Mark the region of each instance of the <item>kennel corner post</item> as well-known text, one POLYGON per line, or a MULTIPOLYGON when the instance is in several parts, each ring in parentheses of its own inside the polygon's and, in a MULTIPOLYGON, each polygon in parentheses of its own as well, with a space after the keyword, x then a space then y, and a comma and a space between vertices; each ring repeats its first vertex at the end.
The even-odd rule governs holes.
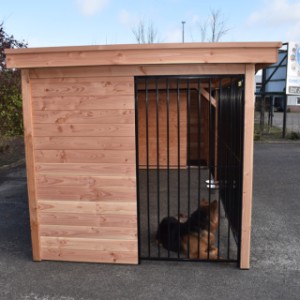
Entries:
POLYGON ((31 239, 32 245, 32 253, 34 261, 41 261, 39 223, 37 209, 36 185, 35 182, 35 170, 33 144, 33 134, 32 111, 32 107, 31 88, 29 70, 27 69, 22 69, 21 73, 22 79, 22 99, 23 111, 24 133, 25 150, 26 160, 27 186, 28 184, 28 200, 30 216, 31 239))
POLYGON ((244 120, 244 147, 243 170, 243 182, 242 205, 241 239, 240 248, 240 269, 250 269, 250 250, 251 228, 252 200, 253 172, 253 168, 254 124, 255 84, 255 64, 247 64, 245 67, 245 97, 244 120))

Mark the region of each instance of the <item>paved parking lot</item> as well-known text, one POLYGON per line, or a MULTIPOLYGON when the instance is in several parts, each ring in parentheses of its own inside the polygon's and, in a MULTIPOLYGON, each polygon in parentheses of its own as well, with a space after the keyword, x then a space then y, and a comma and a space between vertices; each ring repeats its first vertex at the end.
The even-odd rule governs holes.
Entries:
POLYGON ((9 170, 0 170, 0 299, 15 300, 31 299, 38 300, 137 299, 287 299, 299 299, 300 291, 300 187, 299 183, 300 173, 300 143, 288 144, 255 144, 254 186, 251 271, 241 271, 233 264, 177 262, 159 262, 149 261, 137 266, 54 262, 44 262, 36 263, 31 261, 30 235, 27 200, 25 166, 22 165, 9 170))

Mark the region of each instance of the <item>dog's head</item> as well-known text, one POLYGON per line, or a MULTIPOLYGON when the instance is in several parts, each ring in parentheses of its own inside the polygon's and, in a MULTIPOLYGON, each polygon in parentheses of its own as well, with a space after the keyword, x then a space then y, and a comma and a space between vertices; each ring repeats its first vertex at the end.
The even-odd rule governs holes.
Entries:
POLYGON ((215 200, 209 204, 209 201, 203 199, 200 203, 199 208, 193 213, 189 219, 189 224, 191 232, 192 231, 197 231, 206 229, 207 231, 210 227, 210 231, 213 231, 217 229, 218 225, 218 202, 219 201, 215 200))

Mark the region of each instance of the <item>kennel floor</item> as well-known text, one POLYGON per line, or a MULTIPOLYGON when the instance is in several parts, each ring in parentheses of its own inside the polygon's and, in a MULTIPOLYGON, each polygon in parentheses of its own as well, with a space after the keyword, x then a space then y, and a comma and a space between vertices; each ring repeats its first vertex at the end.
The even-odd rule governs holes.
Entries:
MULTIPOLYGON (((193 212, 198 208, 199 202, 202 199, 218 200, 220 204, 220 200, 219 189, 208 189, 206 180, 211 179, 207 168, 201 167, 199 176, 199 167, 192 167, 189 169, 172 169, 168 170, 162 169, 148 169, 140 169, 138 178, 139 194, 139 223, 140 259, 178 259, 182 260, 187 258, 183 253, 179 253, 168 251, 156 243, 156 232, 160 221, 168 215, 177 218, 181 215, 188 215, 188 211, 193 212)), ((220 260, 233 261, 238 261, 238 253, 237 246, 221 201, 219 221, 220 225, 215 237, 216 241, 214 246, 218 247, 220 260)))

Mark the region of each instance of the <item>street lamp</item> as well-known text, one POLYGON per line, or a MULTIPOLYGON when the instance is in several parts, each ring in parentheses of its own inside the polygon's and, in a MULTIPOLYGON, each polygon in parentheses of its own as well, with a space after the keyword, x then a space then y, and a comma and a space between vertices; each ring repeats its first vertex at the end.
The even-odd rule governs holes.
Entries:
POLYGON ((184 43, 184 26, 186 22, 184 21, 182 21, 182 43, 184 43))

